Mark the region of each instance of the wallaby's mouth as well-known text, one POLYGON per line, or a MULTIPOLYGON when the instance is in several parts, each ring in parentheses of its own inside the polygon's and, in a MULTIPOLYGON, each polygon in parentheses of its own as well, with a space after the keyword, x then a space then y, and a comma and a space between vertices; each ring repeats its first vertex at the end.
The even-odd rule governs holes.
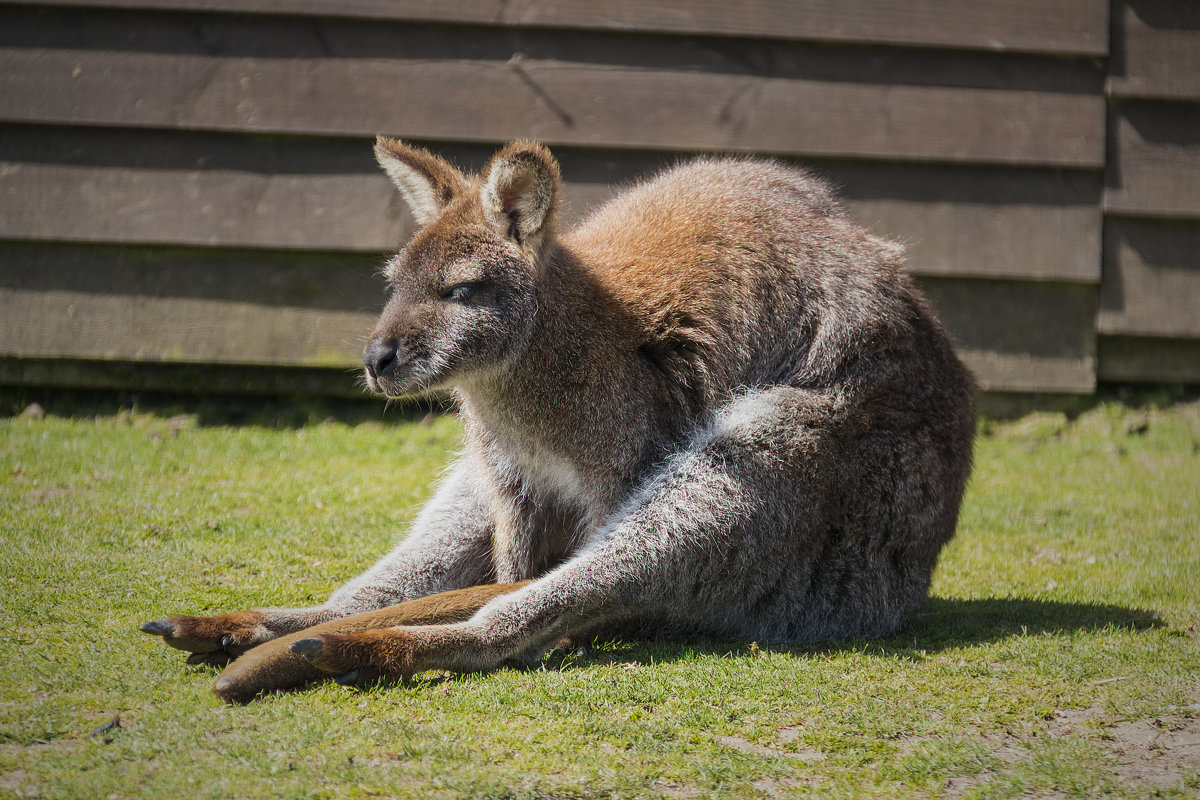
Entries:
POLYGON ((422 382, 415 382, 410 380, 398 381, 388 378, 383 378, 373 375, 369 369, 365 371, 365 381, 369 390, 374 393, 393 399, 399 399, 423 394, 429 387, 422 382))
POLYGON ((383 374, 375 373, 369 365, 364 371, 365 383, 371 392, 393 399, 413 397, 425 394, 435 388, 441 382, 435 370, 421 368, 410 362, 396 365, 383 374))

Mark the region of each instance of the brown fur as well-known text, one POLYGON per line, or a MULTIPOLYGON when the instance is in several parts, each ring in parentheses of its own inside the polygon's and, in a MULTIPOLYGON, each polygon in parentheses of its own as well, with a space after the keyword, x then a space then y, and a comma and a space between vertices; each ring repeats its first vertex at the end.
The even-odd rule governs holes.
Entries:
MULTIPOLYGON (((314 609, 267 609, 248 632, 230 620, 212 623, 234 646, 263 643, 230 665, 217 690, 231 698, 308 679, 324 671, 407 676, 426 669, 483 670, 536 659, 559 638, 601 630, 636 634, 694 633, 768 641, 892 635, 924 600, 939 552, 953 534, 971 460, 975 386, 928 305, 902 268, 902 248, 855 226, 823 184, 791 166, 747 159, 698 159, 632 188, 562 235, 556 230, 561 181, 558 164, 540 144, 518 141, 500 150, 479 176, 466 176, 426 151, 381 138, 375 154, 410 204, 422 227, 388 266, 389 298, 364 351, 368 386, 384 395, 406 396, 441 387, 452 391, 466 429, 464 453, 397 549, 314 609), (395 623, 396 616, 350 617, 419 596, 493 582, 531 582, 496 595, 466 619, 395 623)), ((149 633, 176 636, 169 620, 146 625, 149 633)))
MULTIPOLYGON (((319 662, 311 662, 290 649, 295 643, 308 638, 321 637, 333 642, 344 637, 352 643, 363 631, 392 628, 396 626, 445 624, 464 621, 497 596, 517 590, 525 583, 484 585, 432 595, 374 611, 334 620, 275 639, 250 650, 227 667, 217 681, 213 691, 229 702, 246 702, 261 692, 294 688, 324 677, 323 670, 338 673, 345 672, 349 669, 338 669, 337 650, 333 649, 319 662)), ((406 661, 393 659, 370 665, 399 672, 406 661)), ((216 642, 219 647, 220 634, 214 631, 216 642)))

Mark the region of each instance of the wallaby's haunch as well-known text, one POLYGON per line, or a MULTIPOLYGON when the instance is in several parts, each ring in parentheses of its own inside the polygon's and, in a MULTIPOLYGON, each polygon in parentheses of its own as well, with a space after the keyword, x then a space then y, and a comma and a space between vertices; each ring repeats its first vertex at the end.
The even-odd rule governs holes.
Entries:
POLYGON ((503 147, 478 177, 468 177, 431 153, 381 137, 375 153, 422 227, 386 268, 391 294, 363 354, 370 388, 395 397, 450 388, 466 427, 464 453, 397 548, 316 608, 255 610, 211 617, 172 617, 142 626, 202 661, 234 660, 216 683, 216 693, 235 702, 330 675, 351 681, 432 670, 477 671, 536 659, 559 639, 600 633, 701 634, 770 642, 889 635, 924 601, 939 551, 952 536, 972 456, 974 386, 940 325, 901 267, 902 249, 852 224, 824 186, 797 168, 746 159, 702 159, 670 170, 608 202, 570 233, 556 231, 560 167, 544 147, 523 141, 503 147))

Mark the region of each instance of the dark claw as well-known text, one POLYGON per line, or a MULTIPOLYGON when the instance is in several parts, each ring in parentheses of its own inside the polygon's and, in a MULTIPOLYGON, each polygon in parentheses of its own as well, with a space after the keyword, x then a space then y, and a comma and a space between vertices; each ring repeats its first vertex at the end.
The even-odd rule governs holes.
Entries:
POLYGON ((310 660, 318 655, 324 647, 324 645, 321 639, 313 637, 300 640, 295 642, 290 645, 290 650, 310 660))
POLYGON ((140 631, 148 634, 164 636, 169 636, 174 634, 174 625, 167 620, 163 619, 161 620, 155 620, 147 622, 140 626, 140 631))
POLYGON ((335 682, 344 686, 352 686, 357 685, 359 675, 357 670, 354 670, 335 677, 335 682))
POLYGON ((227 634, 221 637, 221 647, 229 647, 237 644, 233 635, 231 634, 227 634))

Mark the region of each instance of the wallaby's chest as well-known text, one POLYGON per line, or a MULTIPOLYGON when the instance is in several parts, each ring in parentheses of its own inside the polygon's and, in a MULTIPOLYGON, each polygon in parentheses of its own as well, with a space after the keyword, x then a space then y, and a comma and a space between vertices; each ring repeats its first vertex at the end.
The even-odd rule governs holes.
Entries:
POLYGON ((548 501, 582 511, 589 509, 596 503, 595 487, 579 467, 569 459, 546 448, 522 443, 498 448, 495 454, 500 472, 520 491, 544 502, 548 501))

